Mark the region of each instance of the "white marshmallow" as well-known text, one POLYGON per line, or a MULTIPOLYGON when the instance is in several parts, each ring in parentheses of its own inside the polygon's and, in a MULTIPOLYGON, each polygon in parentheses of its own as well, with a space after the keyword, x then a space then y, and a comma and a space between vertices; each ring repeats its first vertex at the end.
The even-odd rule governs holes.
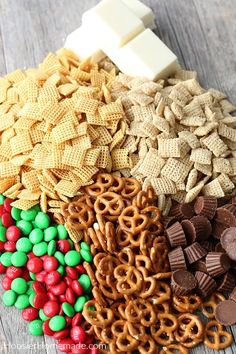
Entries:
POLYGON ((156 27, 155 24, 155 17, 153 11, 147 6, 140 1, 138 0, 122 0, 125 4, 125 5, 129 7, 137 17, 141 19, 143 23, 146 28, 154 29, 156 27))

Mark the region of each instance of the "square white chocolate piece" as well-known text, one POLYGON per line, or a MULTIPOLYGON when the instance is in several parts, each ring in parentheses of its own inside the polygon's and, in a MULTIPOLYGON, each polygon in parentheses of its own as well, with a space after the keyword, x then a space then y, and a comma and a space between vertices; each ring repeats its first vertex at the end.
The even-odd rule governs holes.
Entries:
POLYGON ((177 70, 178 66, 176 55, 149 29, 147 29, 121 48, 115 49, 103 50, 107 55, 117 66, 125 74, 135 77, 144 77, 151 80, 156 80, 161 78, 165 78, 177 70))
POLYGON ((77 29, 68 35, 65 42, 64 47, 71 50, 76 53, 81 61, 83 61, 89 58, 91 58, 91 63, 96 63, 103 59, 106 55, 105 54, 99 47, 99 46, 94 38, 92 31, 83 26, 82 26, 77 29))
POLYGON ((140 1, 138 0, 122 0, 125 4, 126 6, 130 8, 136 16, 141 19, 143 23, 146 28, 154 29, 156 27, 155 24, 155 17, 153 12, 152 9, 147 6, 140 1))
POLYGON ((93 41, 97 41, 97 43, 102 49, 106 47, 109 48, 114 48, 121 47, 127 43, 145 29, 142 21, 120 0, 102 0, 99 4, 94 7, 83 14, 82 19, 82 24, 87 28, 91 29, 93 32, 93 41))

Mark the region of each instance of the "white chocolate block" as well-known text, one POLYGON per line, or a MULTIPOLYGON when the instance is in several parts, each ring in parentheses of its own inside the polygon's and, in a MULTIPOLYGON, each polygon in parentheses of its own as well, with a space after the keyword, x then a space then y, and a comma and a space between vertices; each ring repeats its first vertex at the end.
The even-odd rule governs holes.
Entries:
POLYGON ((114 48, 121 47, 127 43, 145 29, 145 28, 141 20, 120 0, 102 0, 99 4, 94 7, 83 14, 82 19, 82 25, 93 30, 94 39, 98 44, 101 48, 110 47, 114 48))
POLYGON ((149 29, 147 29, 121 48, 105 50, 104 51, 123 73, 135 77, 143 77, 154 80, 167 77, 175 71, 178 67, 176 55, 149 29))
POLYGON ((155 24, 155 17, 153 12, 152 9, 147 6, 140 1, 138 0, 122 0, 125 4, 127 6, 132 10, 137 17, 141 19, 143 23, 146 28, 154 29, 156 27, 155 24))
POLYGON ((98 44, 97 43, 91 30, 88 30, 85 26, 81 26, 67 36, 64 47, 73 51, 77 54, 80 60, 83 61, 90 57, 92 62, 96 63, 102 59, 106 56, 104 52, 100 49, 98 44))

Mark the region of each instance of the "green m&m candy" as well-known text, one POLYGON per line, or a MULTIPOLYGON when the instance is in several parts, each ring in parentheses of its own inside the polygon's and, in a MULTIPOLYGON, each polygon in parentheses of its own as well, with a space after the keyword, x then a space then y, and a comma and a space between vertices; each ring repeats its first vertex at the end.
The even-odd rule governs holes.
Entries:
POLYGON ((41 229, 45 229, 49 227, 50 223, 50 219, 48 215, 46 213, 42 212, 38 212, 38 213, 35 218, 35 223, 37 227, 41 229))
POLYGON ((41 320, 34 320, 29 323, 29 333, 34 336, 41 336, 43 333, 42 324, 43 326, 43 321, 41 320))
POLYGON ((11 212, 11 214, 12 218, 16 221, 20 221, 21 219, 21 215, 20 217, 21 213, 21 210, 15 207, 12 207, 11 212))
POLYGON ((36 278, 36 274, 35 273, 29 272, 30 278, 33 280, 37 279, 36 278))
POLYGON ((30 251, 31 251, 33 245, 32 244, 28 238, 26 237, 21 237, 23 238, 19 238, 16 243, 16 248, 19 252, 20 251, 27 253, 30 251))
POLYGON ((28 286, 27 282, 22 278, 19 277, 14 279, 13 280, 11 284, 11 289, 17 293, 18 294, 25 294, 27 290, 28 286))
POLYGON ((37 244, 36 243, 33 247, 33 250, 32 250, 34 254, 34 255, 38 256, 42 256, 46 254, 47 253, 47 249, 48 247, 47 243, 43 241, 44 242, 41 242, 37 244))
POLYGON ((65 257, 63 253, 59 251, 56 251, 54 255, 54 256, 58 261, 61 265, 65 265, 66 264, 65 261, 65 257))
POLYGON ((17 294, 12 290, 8 290, 6 291, 5 291, 2 298, 3 300, 4 305, 7 306, 13 306, 15 303, 17 298, 17 294))
POLYGON ((54 254, 56 251, 56 242, 55 240, 51 240, 48 244, 48 247, 47 252, 49 256, 55 255, 54 254))
POLYGON ((49 322, 49 328, 53 331, 59 331, 65 328, 66 324, 66 321, 64 317, 59 315, 55 315, 57 316, 52 317, 49 322))
POLYGON ((32 292, 29 297, 29 302, 32 307, 36 307, 34 305, 34 299, 36 294, 34 293, 36 292, 32 292))
POLYGON ((1 194, 0 195, 0 205, 4 204, 5 197, 1 194))
POLYGON ((83 242, 80 243, 80 244, 81 249, 88 251, 90 251, 90 246, 87 244, 89 243, 87 243, 83 241, 83 242))
POLYGON ((17 251, 12 254, 11 259, 12 265, 16 266, 17 267, 21 267, 25 265, 27 261, 28 258, 27 257, 26 253, 25 253, 21 251, 17 251))
POLYGON ((80 284, 81 284, 83 289, 85 292, 89 290, 91 286, 91 282, 89 276, 86 274, 81 274, 81 275, 78 280, 80 284))
POLYGON ((37 214, 37 210, 36 212, 35 210, 31 208, 32 209, 26 210, 22 210, 20 215, 22 220, 29 221, 33 221, 35 218, 37 214))
POLYGON ((39 316, 42 321, 45 321, 49 319, 49 317, 48 317, 44 314, 43 309, 40 309, 39 312, 39 316))
POLYGON ((78 297, 78 298, 74 305, 74 308, 76 312, 82 312, 83 309, 86 302, 87 302, 87 298, 85 296, 82 296, 78 297))
POLYGON ((30 232, 29 237, 29 239, 32 244, 37 244, 41 242, 43 240, 44 236, 42 229, 36 228, 35 228, 30 232))
POLYGON ((73 307, 70 303, 66 302, 65 301, 62 305, 62 309, 66 316, 73 317, 75 313, 75 311, 73 307))
POLYGON ((61 239, 66 239, 68 235, 68 233, 64 225, 60 224, 58 225, 57 226, 58 238, 61 239))
POLYGON ((32 224, 29 221, 21 220, 17 222, 17 227, 21 230, 22 234, 26 236, 27 235, 29 235, 33 228, 32 224))
POLYGON ((0 262, 6 267, 11 266, 12 264, 11 258, 13 254, 13 252, 5 252, 1 255, 0 260, 0 262))
POLYGON ((6 240, 6 229, 7 231, 6 227, 2 226, 0 226, 0 241, 5 242, 6 240))
POLYGON ((80 253, 83 259, 87 262, 91 262, 93 258, 91 252, 87 250, 83 249, 82 250, 81 248, 80 253))
POLYGON ((15 303, 15 307, 18 309, 24 309, 30 305, 29 300, 29 296, 26 294, 22 294, 18 296, 16 301, 15 303))
POLYGON ((53 226, 46 228, 44 231, 44 239, 47 243, 48 242, 56 238, 57 234, 57 228, 54 226, 53 226))
POLYGON ((64 265, 60 265, 57 269, 58 272, 63 276, 65 272, 65 270, 63 266, 64 265))
POLYGON ((81 257, 79 253, 75 250, 70 250, 72 251, 68 251, 65 255, 65 263, 69 266, 73 266, 71 267, 78 265, 80 263, 81 259, 81 257))

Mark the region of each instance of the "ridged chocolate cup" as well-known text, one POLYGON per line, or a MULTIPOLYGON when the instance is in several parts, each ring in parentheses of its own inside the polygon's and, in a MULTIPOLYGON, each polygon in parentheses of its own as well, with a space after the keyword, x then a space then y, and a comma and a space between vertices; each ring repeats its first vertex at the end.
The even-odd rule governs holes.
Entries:
POLYGON ((178 270, 172 273, 171 282, 171 288, 173 292, 177 295, 181 296, 186 295, 190 293, 195 289, 197 285, 197 281, 192 273, 189 272, 185 270, 178 270))
POLYGON ((198 271, 195 273, 195 277, 197 281, 197 285, 196 290, 201 296, 206 297, 209 295, 216 289, 217 285, 217 284, 213 278, 207 274, 200 271, 198 271))
POLYGON ((171 270, 173 272, 177 270, 183 269, 187 269, 184 253, 181 247, 180 246, 169 252, 168 256, 171 270))
POLYGON ((184 220, 181 222, 188 244, 191 244, 196 241, 200 242, 208 239, 211 233, 212 229, 210 221, 205 217, 200 215, 196 216, 195 216, 189 220, 184 220))
POLYGON ((225 229, 221 236, 221 244, 224 249, 231 260, 236 261, 236 227, 230 227, 226 229, 225 229))
POLYGON ((212 233, 213 237, 217 240, 220 240, 221 236, 224 231, 225 230, 229 227, 228 226, 221 223, 217 220, 213 220, 215 221, 212 224, 212 233))
POLYGON ((200 244, 206 251, 210 252, 215 251, 215 247, 214 243, 213 243, 208 240, 204 241, 203 240, 200 244))
POLYGON ((216 308, 215 313, 216 320, 220 323, 226 326, 232 325, 236 323, 236 304, 233 300, 229 299, 219 303, 216 308))
POLYGON ((177 221, 177 218, 173 216, 166 216, 161 218, 161 222, 164 228, 165 229, 166 229, 172 225, 177 221))
POLYGON ((189 219, 193 217, 194 215, 194 210, 192 205, 188 203, 180 203, 182 204, 178 204, 171 209, 170 212, 170 216, 174 216, 179 220, 177 221, 181 221, 184 219, 189 219))
POLYGON ((196 242, 191 245, 185 248, 184 251, 185 254, 189 263, 190 264, 191 264, 201 259, 205 256, 206 256, 207 252, 198 242, 196 242))
POLYGON ((227 226, 230 227, 236 226, 236 205, 231 204, 227 204, 219 208, 217 208, 215 216, 215 221, 219 223, 227 226))
POLYGON ((221 252, 225 253, 225 250, 222 246, 220 242, 218 242, 215 247, 215 251, 217 252, 221 252))
POLYGON ((207 274, 208 274, 206 266, 205 258, 200 260, 199 260, 191 265, 191 270, 195 271, 199 271, 204 273, 207 274))
POLYGON ((218 198, 217 201, 217 206, 218 208, 223 206, 229 202, 229 198, 223 197, 222 198, 218 198))
POLYGON ((226 253, 216 252, 209 252, 206 257, 206 264, 207 270, 210 276, 215 277, 217 277, 225 273, 229 270, 230 266, 230 260, 226 253))
POLYGON ((217 281, 217 291, 222 292, 232 292, 236 284, 235 277, 232 272, 228 271, 230 272, 228 272, 220 277, 219 278, 217 281))
POLYGON ((207 196, 199 196, 196 200, 195 204, 194 205, 194 210, 197 215, 201 215, 206 217, 206 218, 210 220, 214 217, 217 207, 217 200, 215 197, 207 196))
POLYGON ((234 300, 232 301, 236 302, 236 288, 235 286, 231 293, 229 297, 229 299, 234 300))
POLYGON ((168 228, 166 230, 166 234, 170 244, 172 248, 180 246, 186 246, 187 244, 187 242, 184 231, 180 223, 178 222, 176 222, 168 228))

